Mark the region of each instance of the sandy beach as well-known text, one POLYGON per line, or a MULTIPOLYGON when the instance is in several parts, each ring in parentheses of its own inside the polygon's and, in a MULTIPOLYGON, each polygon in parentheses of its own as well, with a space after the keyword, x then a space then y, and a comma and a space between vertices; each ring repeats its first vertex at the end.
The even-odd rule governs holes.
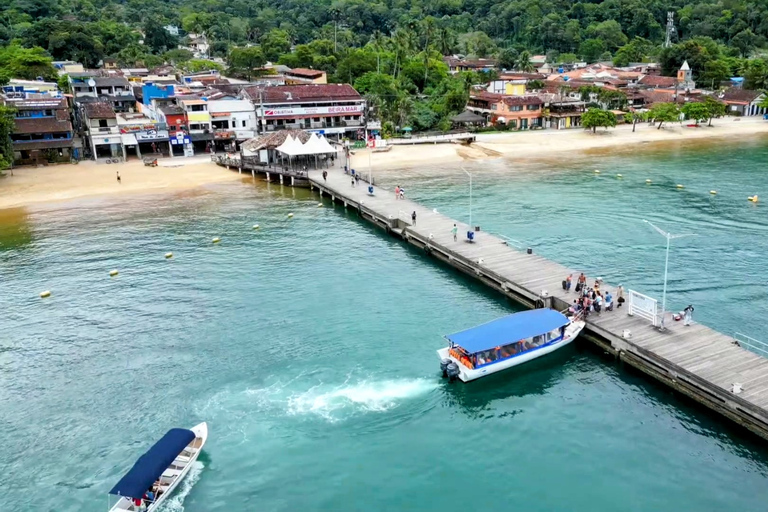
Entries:
MULTIPOLYGON (((465 161, 506 158, 533 160, 550 158, 565 153, 587 155, 592 151, 602 151, 611 148, 634 152, 648 144, 660 144, 699 140, 703 143, 717 143, 718 139, 722 140, 768 133, 768 122, 759 117, 715 119, 712 126, 689 127, 675 123, 664 126, 661 130, 647 124, 638 124, 634 133, 630 124, 594 133, 579 129, 479 134, 476 143, 469 145, 449 144, 396 146, 387 152, 375 152, 370 155, 372 167, 377 170, 405 169, 426 164, 459 164, 465 161)), ((37 168, 31 167, 18 168, 0 179, 0 209, 98 196, 179 191, 216 183, 237 181, 243 176, 211 163, 208 154, 190 158, 161 159, 158 167, 145 167, 141 161, 107 165, 87 160, 76 165, 68 164, 37 168), (115 176, 119 170, 122 182, 118 183, 115 176)), ((351 166, 368 167, 368 150, 356 151, 351 166)))
POLYGON ((206 155, 198 157, 166 159, 160 160, 158 167, 145 167, 142 161, 134 161, 118 164, 98 164, 93 161, 84 161, 77 164, 63 164, 37 168, 33 167, 22 167, 6 172, 6 176, 0 179, 0 209, 98 196, 174 191, 195 188, 208 184, 237 180, 241 177, 237 172, 229 171, 210 162, 210 156, 206 155), (120 184, 116 178, 118 171, 121 178, 120 184))
MULTIPOLYGON (((546 159, 558 153, 581 153, 613 147, 632 150, 637 150, 642 144, 678 142, 682 141, 741 137, 768 133, 768 122, 760 117, 714 119, 712 127, 707 127, 705 123, 698 127, 682 126, 678 123, 666 124, 659 130, 645 123, 638 124, 634 133, 631 125, 620 125, 609 130, 599 129, 594 133, 582 129, 560 130, 548 130, 478 134, 476 143, 471 145, 451 144, 396 146, 387 152, 372 153, 371 164, 377 169, 405 168, 424 164, 455 163, 493 158, 546 159)), ((359 155, 360 166, 366 167, 369 159, 363 150, 359 155)))

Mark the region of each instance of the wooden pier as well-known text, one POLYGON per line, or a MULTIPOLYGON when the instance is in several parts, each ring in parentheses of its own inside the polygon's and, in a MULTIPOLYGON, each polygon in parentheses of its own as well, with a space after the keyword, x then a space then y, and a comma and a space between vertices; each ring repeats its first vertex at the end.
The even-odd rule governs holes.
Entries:
MULTIPOLYGON (((680 322, 667 321, 667 329, 661 332, 648 321, 637 316, 628 316, 626 306, 600 315, 592 314, 588 319, 585 337, 621 360, 679 391, 768 440, 768 360, 739 346, 734 339, 697 323, 687 327, 680 322), (735 383, 743 388, 737 395, 732 390, 735 383)), ((543 304, 561 310, 568 307, 578 295, 562 290, 561 282, 569 273, 578 276, 579 272, 533 254, 510 247, 505 240, 481 231, 475 233, 474 243, 465 242, 468 226, 412 201, 395 199, 394 190, 375 187, 373 196, 368 193, 368 184, 361 182, 352 187, 351 176, 333 168, 324 181, 321 171, 309 171, 310 187, 317 190, 320 194, 359 212, 361 217, 423 250, 431 256, 471 276, 509 297, 530 307, 543 304), (458 228, 458 240, 454 241, 451 231, 455 223, 458 228), (411 213, 416 211, 416 224, 411 222, 411 213)), ((616 289, 605 283, 604 288, 616 289)), ((588 283, 593 283, 595 278, 588 278, 588 283)))

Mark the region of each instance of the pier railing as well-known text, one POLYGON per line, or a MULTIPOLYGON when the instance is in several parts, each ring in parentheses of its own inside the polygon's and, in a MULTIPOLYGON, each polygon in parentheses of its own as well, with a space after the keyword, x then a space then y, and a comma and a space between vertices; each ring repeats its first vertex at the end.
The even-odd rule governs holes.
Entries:
POLYGON ((736 332, 734 336, 734 340, 738 345, 764 357, 768 357, 768 343, 766 343, 741 333, 736 332))

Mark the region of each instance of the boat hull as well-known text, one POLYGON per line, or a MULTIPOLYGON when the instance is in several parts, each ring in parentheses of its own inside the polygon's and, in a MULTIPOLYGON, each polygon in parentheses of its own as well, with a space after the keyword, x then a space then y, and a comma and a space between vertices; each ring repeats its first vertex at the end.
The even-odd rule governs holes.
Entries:
POLYGON ((569 323, 566 328, 565 333, 562 339, 557 341, 515 356, 475 369, 469 368, 449 354, 449 347, 445 347, 437 350, 437 355, 440 360, 449 359, 456 363, 460 370, 458 377, 462 382, 468 382, 515 367, 553 352, 560 349, 569 344, 579 335, 585 325, 583 321, 577 321, 569 323))

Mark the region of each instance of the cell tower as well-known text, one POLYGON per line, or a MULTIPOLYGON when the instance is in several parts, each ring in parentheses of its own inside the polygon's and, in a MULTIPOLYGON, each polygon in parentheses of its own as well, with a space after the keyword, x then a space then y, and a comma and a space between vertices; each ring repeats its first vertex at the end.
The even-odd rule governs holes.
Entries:
POLYGON ((664 47, 670 47, 672 43, 671 40, 673 35, 676 31, 674 24, 674 12, 670 11, 667 14, 666 35, 664 47))

